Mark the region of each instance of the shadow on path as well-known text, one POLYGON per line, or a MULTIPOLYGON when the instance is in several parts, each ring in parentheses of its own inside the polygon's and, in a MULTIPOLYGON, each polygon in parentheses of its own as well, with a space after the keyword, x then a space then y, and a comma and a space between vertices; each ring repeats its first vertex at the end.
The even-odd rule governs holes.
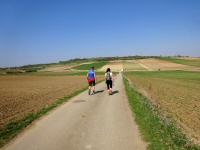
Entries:
POLYGON ((95 91, 95 94, 101 93, 105 91, 103 90, 97 90, 99 91, 95 91))
POLYGON ((112 92, 112 95, 119 93, 119 92, 120 91, 116 90, 112 92))
POLYGON ((77 103, 86 102, 86 100, 76 100, 72 103, 77 103))

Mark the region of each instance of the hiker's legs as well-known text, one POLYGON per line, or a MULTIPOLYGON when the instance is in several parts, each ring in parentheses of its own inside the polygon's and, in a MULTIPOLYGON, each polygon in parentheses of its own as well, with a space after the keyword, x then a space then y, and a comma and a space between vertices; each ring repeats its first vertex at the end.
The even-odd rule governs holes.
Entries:
POLYGON ((88 91, 89 96, 91 92, 91 86, 89 86, 88 91))
POLYGON ((92 86, 91 89, 92 94, 96 93, 95 92, 95 86, 92 86))
POLYGON ((93 93, 95 93, 95 86, 93 86, 93 93))
POLYGON ((109 84, 109 80, 106 81, 107 88, 108 94, 109 92, 110 87, 109 84))
POLYGON ((95 92, 95 84, 96 84, 94 80, 92 84, 92 90, 94 94, 95 92))
POLYGON ((92 89, 92 84, 93 83, 89 82, 88 93, 90 96, 92 89))
POLYGON ((106 81, 108 94, 112 94, 112 80, 108 80, 106 81))
POLYGON ((112 94, 112 80, 110 80, 109 91, 110 89, 110 94, 112 94))

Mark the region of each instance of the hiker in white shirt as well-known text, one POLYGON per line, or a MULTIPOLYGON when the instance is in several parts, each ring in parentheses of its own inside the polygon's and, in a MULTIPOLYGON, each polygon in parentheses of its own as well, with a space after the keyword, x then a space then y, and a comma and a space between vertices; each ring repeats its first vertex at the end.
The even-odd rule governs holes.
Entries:
POLYGON ((113 80, 112 73, 110 68, 107 68, 105 75, 106 82, 107 86, 107 90, 109 95, 112 95, 112 90, 113 80))

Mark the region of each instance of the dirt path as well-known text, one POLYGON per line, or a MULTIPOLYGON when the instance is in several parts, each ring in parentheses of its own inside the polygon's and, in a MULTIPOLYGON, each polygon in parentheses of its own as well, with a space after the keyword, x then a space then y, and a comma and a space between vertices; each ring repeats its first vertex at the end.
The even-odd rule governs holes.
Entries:
POLYGON ((146 149, 146 143, 142 141, 141 137, 138 130, 137 126, 134 121, 131 112, 129 108, 127 99, 125 94, 124 87, 121 74, 115 79, 114 95, 110 96, 106 94, 104 83, 97 85, 97 93, 95 95, 89 96, 84 92, 58 108, 32 125, 32 126, 23 133, 16 138, 15 140, 2 149, 9 150, 85 150, 141 150, 146 149))

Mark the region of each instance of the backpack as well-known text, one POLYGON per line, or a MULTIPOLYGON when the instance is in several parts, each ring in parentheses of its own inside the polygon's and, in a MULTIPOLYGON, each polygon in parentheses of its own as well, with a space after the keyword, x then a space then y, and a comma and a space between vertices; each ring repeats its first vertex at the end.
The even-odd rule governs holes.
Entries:
POLYGON ((106 80, 112 80, 112 78, 110 72, 107 72, 106 76, 106 80))

